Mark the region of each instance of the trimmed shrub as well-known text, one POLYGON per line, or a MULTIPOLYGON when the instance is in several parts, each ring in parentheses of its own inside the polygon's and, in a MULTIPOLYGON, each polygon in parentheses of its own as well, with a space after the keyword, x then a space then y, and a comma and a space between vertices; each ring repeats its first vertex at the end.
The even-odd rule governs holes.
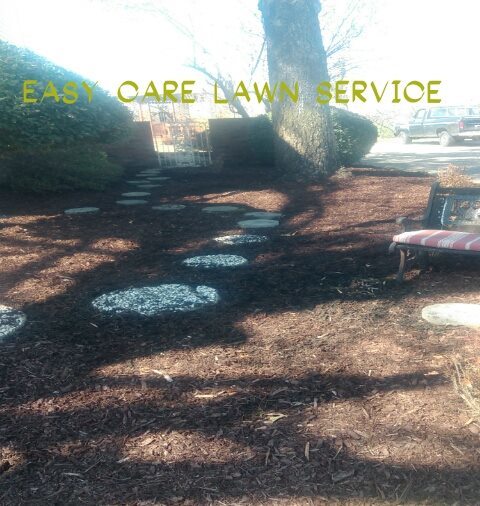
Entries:
POLYGON ((83 88, 79 89, 79 97, 75 104, 65 104, 62 100, 62 88, 69 80, 79 84, 86 80, 90 86, 94 84, 78 75, 56 65, 28 50, 0 41, 0 151, 20 151, 26 148, 38 147, 45 148, 55 146, 65 147, 79 143, 110 143, 120 139, 128 134, 132 123, 131 113, 119 101, 97 86, 94 88, 92 102, 88 102, 87 95, 83 88), (25 80, 37 80, 35 87, 36 93, 31 97, 39 99, 36 103, 23 103, 23 85, 25 80), (51 80, 60 94, 58 103, 52 98, 47 98, 41 103, 42 92, 51 80))
POLYGON ((1 172, 3 173, 2 186, 16 191, 38 193, 56 192, 75 189, 94 190, 102 190, 119 179, 123 171, 121 167, 108 161, 107 156, 104 152, 95 147, 89 146, 76 146, 74 147, 50 149, 46 150, 31 149, 5 155, 0 160, 1 172))
POLYGON ((334 131, 337 143, 338 159, 340 166, 349 166, 358 161, 369 152, 372 146, 376 143, 378 135, 377 129, 373 122, 363 116, 342 109, 331 107, 332 118, 334 127, 334 131))
POLYGON ((102 190, 110 183, 118 179, 122 171, 120 167, 109 162, 100 146, 121 140, 130 134, 133 123, 130 111, 105 91, 95 86, 91 103, 81 83, 86 82, 93 88, 93 83, 72 72, 57 66, 28 50, 0 41, 0 185, 14 190, 40 193, 79 189, 102 190), (63 86, 70 81, 78 84, 78 98, 74 104, 63 103, 63 86), (34 103, 25 103, 23 99, 23 86, 25 80, 36 80, 34 97, 38 100, 34 103), (53 83, 58 93, 58 101, 51 97, 41 101, 43 93, 49 82, 53 83))

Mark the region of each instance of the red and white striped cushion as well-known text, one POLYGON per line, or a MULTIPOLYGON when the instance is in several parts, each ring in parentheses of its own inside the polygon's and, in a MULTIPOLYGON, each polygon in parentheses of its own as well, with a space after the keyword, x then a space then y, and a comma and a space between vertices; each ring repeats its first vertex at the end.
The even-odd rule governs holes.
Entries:
POLYGON ((456 250, 463 250, 480 251, 480 234, 445 230, 421 230, 419 231, 404 232, 393 237, 393 241, 398 244, 409 244, 435 248, 446 248, 456 250))

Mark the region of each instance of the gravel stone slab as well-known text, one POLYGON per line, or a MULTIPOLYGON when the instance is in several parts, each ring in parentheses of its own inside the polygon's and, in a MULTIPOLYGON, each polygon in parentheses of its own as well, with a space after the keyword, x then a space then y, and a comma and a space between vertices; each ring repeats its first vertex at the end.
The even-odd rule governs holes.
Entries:
POLYGON ((266 219, 254 219, 252 220, 244 220, 238 222, 238 226, 245 229, 250 229, 271 228, 276 227, 280 224, 278 220, 266 219))
POLYGON ((225 205, 227 206, 211 206, 203 208, 202 209, 203 212, 211 213, 222 212, 227 212, 240 211, 241 209, 240 207, 236 206, 231 206, 225 205))
POLYGON ((4 305, 0 305, 0 343, 7 337, 11 335, 24 325, 26 321, 26 315, 20 311, 4 305))
POLYGON ((160 211, 173 211, 180 210, 186 208, 186 206, 181 204, 163 204, 165 205, 152 206, 152 209, 160 211))
POLYGON ((187 259, 182 262, 182 264, 190 267, 206 269, 215 268, 231 267, 235 267, 242 266, 248 264, 248 260, 244 257, 237 255, 218 254, 214 255, 197 256, 187 259))
POLYGON ((254 212, 249 212, 245 213, 245 217, 257 218, 266 219, 276 219, 281 217, 283 213, 275 212, 260 211, 256 211, 254 212))
POLYGON ((95 207, 83 207, 81 208, 74 208, 68 209, 63 212, 66 214, 75 214, 90 213, 94 213, 99 211, 99 208, 95 207))
POLYGON ((268 237, 259 235, 247 234, 242 235, 231 235, 214 238, 217 242, 229 245, 238 245, 249 244, 262 243, 268 241, 268 237))
POLYGON ((450 303, 446 303, 442 304, 436 304, 427 306, 422 309, 422 318, 433 324, 440 325, 458 325, 475 327, 480 326, 480 304, 450 303))
POLYGON ((142 197, 151 195, 151 193, 147 192, 125 192, 127 193, 122 193, 121 196, 126 197, 142 197))
POLYGON ((116 201, 117 204, 124 205, 136 205, 147 204, 148 202, 149 201, 138 199, 131 199, 127 200, 120 200, 116 201))
POLYGON ((145 316, 152 316, 167 312, 181 312, 192 311, 208 305, 216 304, 220 299, 218 292, 213 288, 201 285, 194 287, 182 284, 165 284, 159 286, 135 288, 115 291, 102 295, 93 300, 92 305, 98 310, 103 312, 117 314, 133 312, 145 316))

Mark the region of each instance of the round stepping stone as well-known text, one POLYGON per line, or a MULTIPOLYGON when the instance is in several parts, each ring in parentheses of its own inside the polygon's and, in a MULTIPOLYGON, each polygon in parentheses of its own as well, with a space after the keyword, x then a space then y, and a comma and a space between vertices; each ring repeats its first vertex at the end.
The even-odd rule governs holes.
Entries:
POLYGON ((219 237, 215 238, 214 240, 221 243, 229 245, 238 245, 249 244, 262 243, 268 241, 268 237, 266 236, 246 234, 244 235, 231 235, 219 237))
POLYGON ((220 212, 229 212, 238 211, 242 209, 237 206, 230 206, 227 205, 223 206, 211 206, 203 208, 202 209, 203 212, 211 213, 220 212))
POLYGON ((158 187, 161 187, 161 185, 153 184, 138 184, 138 188, 145 189, 150 189, 158 187))
POLYGON ((446 303, 442 304, 436 304, 427 306, 422 309, 422 318, 433 324, 440 325, 452 325, 475 326, 480 326, 480 304, 450 303, 446 303))
POLYGON ((242 256, 236 255, 232 255, 218 254, 216 255, 212 255, 198 256, 187 259, 181 263, 185 265, 191 267, 208 269, 212 268, 225 267, 235 267, 242 266, 248 264, 248 260, 242 256))
POLYGON ((159 286, 135 288, 115 291, 102 295, 93 300, 92 305, 98 310, 103 312, 117 314, 133 312, 143 316, 152 316, 167 312, 183 312, 195 310, 205 306, 217 303, 220 298, 216 290, 207 286, 198 286, 194 287, 182 284, 165 284, 159 286))
POLYGON ((152 195, 148 192, 128 192, 126 193, 122 193, 121 196, 126 197, 142 197, 152 195))
POLYGON ((260 211, 256 211, 254 212, 249 212, 245 213, 245 217, 257 218, 266 219, 276 219, 281 217, 283 213, 275 212, 260 211))
POLYGON ((152 206, 152 209, 162 211, 172 211, 184 209, 187 206, 180 204, 163 204, 165 205, 152 206))
POLYGON ((147 177, 146 179, 150 180, 151 181, 163 181, 168 180, 171 178, 169 177, 147 177))
POLYGON ((279 221, 270 219, 254 219, 252 220, 244 220, 238 222, 238 226, 242 228, 249 229, 271 228, 279 226, 279 221))
POLYGON ((95 207, 83 207, 81 208, 74 208, 68 209, 63 212, 66 214, 75 214, 90 213, 94 213, 99 211, 99 208, 95 207))
POLYGON ((26 317, 24 313, 20 311, 4 305, 0 305, 0 343, 5 338, 9 336, 15 332, 24 325, 26 321, 26 317))
POLYGON ((131 199, 127 200, 120 200, 116 201, 117 204, 124 205, 136 205, 147 204, 148 202, 149 201, 138 199, 131 199))

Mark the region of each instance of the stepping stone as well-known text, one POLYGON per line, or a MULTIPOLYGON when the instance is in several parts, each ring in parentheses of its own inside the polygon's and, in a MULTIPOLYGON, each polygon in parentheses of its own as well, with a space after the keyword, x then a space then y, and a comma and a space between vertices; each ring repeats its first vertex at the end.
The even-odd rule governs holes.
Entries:
POLYGON ((172 211, 184 209, 187 206, 180 204, 163 204, 165 205, 152 206, 152 209, 162 211, 172 211))
POLYGON ((20 311, 4 305, 0 305, 0 343, 7 337, 11 335, 24 325, 26 321, 26 317, 24 313, 20 311))
POLYGON ((127 180, 126 183, 133 184, 139 184, 148 182, 144 179, 140 179, 136 180, 127 180))
POLYGON ((95 207, 83 207, 81 208, 74 208, 68 209, 63 212, 66 214, 75 214, 90 213, 94 213, 99 211, 99 208, 95 207))
POLYGON ((276 219, 281 217, 283 213, 275 212, 258 211, 254 212, 249 212, 245 213, 245 217, 257 218, 268 219, 276 219))
POLYGON ((141 189, 150 189, 158 187, 160 187, 163 185, 151 184, 138 184, 138 188, 141 189))
POLYGON ((266 219, 254 219, 252 220, 244 220, 238 222, 238 226, 245 229, 250 229, 271 228, 276 227, 280 224, 278 220, 266 219))
POLYGON ((136 205, 147 204, 148 202, 149 201, 138 199, 131 199, 127 200, 120 200, 116 201, 117 204, 124 205, 136 205))
POLYGON ((214 240, 221 243, 229 245, 238 245, 249 244, 262 243, 268 241, 268 237, 266 236, 246 234, 244 235, 231 235, 219 237, 215 238, 214 240))
POLYGON ((450 303, 446 303, 442 304, 436 304, 427 306, 422 309, 422 318, 431 323, 437 325, 458 325, 474 327, 480 326, 480 304, 450 303))
POLYGON ((248 260, 242 256, 236 255, 232 255, 219 254, 213 255, 198 256, 187 259, 182 262, 182 264, 191 267, 208 269, 212 268, 235 267, 242 266, 248 264, 248 260))
POLYGON ((147 192, 129 192, 125 193, 122 193, 121 196, 126 197, 142 197, 151 195, 151 193, 147 192))
POLYGON ((220 300, 217 290, 207 286, 190 286, 182 284, 166 284, 157 286, 145 287, 114 291, 97 297, 92 303, 93 307, 100 311, 113 314, 130 313, 136 313, 143 316, 153 316, 167 312, 184 312, 199 309, 204 306, 215 304, 220 300))
POLYGON ((206 207, 201 210, 204 212, 210 213, 221 212, 227 212, 240 211, 241 209, 240 207, 236 206, 230 206, 226 205, 224 206, 212 206, 206 207))
POLYGON ((147 177, 146 179, 150 180, 151 181, 163 181, 171 179, 170 177, 147 177))

